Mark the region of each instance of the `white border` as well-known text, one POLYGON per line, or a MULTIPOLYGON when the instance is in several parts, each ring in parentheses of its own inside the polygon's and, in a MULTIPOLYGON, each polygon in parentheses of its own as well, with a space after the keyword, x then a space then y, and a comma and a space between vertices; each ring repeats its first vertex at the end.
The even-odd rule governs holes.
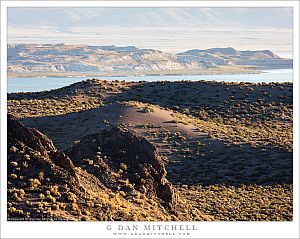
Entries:
MULTIPOLYGON (((106 226, 118 224, 127 225, 132 225, 132 222, 117 223, 107 222, 6 222, 7 210, 6 206, 7 202, 6 186, 7 170, 7 109, 6 105, 7 101, 7 53, 7 31, 6 26, 7 22, 6 13, 7 7, 115 7, 220 7, 294 7, 294 66, 294 92, 293 96, 294 104, 294 169, 293 173, 294 185, 294 218, 293 222, 172 222, 172 224, 191 224, 197 225, 197 232, 192 234, 187 238, 240 238, 244 237, 251 238, 299 238, 299 133, 299 53, 299 1, 158 1, 115 1, 111 2, 105 1, 74 1, 70 2, 66 1, 13 1, 7 2, 1 2, 1 111, 1 184, 1 238, 40 238, 44 237, 51 238, 103 238, 114 237, 110 232, 106 230, 106 226)), ((154 224, 146 222, 139 222, 139 225, 146 224, 154 224)), ((161 224, 171 224, 170 222, 162 222, 161 224)), ((137 238, 143 237, 147 238, 147 236, 134 236, 137 238)), ((169 236, 173 239, 179 237, 169 236)))

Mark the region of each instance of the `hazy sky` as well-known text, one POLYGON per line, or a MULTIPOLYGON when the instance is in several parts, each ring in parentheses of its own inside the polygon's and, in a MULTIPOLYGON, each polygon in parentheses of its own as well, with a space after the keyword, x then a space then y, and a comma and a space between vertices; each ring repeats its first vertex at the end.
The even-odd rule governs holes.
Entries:
POLYGON ((8 8, 8 43, 76 43, 94 45, 133 45, 144 48, 153 48, 172 52, 176 52, 194 48, 226 47, 230 46, 239 50, 252 49, 269 49, 279 53, 292 51, 292 35, 293 17, 292 8, 235 8, 231 7, 223 8, 69 8, 8 8))

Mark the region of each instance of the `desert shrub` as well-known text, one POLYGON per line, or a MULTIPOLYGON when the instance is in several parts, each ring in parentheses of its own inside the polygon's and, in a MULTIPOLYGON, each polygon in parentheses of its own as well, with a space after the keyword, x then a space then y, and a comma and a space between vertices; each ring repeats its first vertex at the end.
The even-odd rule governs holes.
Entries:
POLYGON ((29 181, 31 189, 33 189, 39 187, 41 185, 41 181, 40 183, 39 179, 31 179, 33 178, 29 179, 29 181))
POLYGON ((128 167, 127 166, 125 163, 121 163, 120 166, 120 168, 124 171, 126 171, 128 167))
POLYGON ((198 113, 198 117, 201 119, 205 120, 209 118, 209 115, 205 110, 201 109, 198 113))

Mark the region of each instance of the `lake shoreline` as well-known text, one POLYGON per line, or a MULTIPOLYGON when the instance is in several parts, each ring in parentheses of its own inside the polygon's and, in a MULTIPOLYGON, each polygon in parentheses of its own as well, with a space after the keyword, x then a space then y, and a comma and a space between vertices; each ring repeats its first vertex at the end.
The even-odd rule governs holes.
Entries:
POLYGON ((99 78, 108 77, 134 77, 155 76, 185 76, 206 75, 218 75, 220 74, 225 75, 229 75, 250 74, 260 74, 264 72, 263 70, 259 70, 261 71, 247 72, 223 72, 225 73, 219 72, 211 72, 213 73, 207 72, 200 73, 190 74, 192 73, 184 74, 177 73, 162 74, 154 73, 144 74, 138 75, 140 74, 129 75, 125 74, 119 75, 105 75, 89 74, 85 75, 75 74, 75 73, 71 75, 67 74, 61 75, 41 75, 35 74, 31 75, 23 74, 16 74, 8 76, 8 79, 19 78, 49 78, 53 77, 62 78, 68 77, 69 78, 88 77, 92 78, 93 77, 99 78))
POLYGON ((282 67, 282 68, 260 67, 253 67, 253 69, 249 68, 243 68, 247 70, 243 71, 201 71, 193 73, 167 73, 161 74, 156 72, 150 73, 146 73, 134 74, 130 75, 129 73, 127 74, 104 74, 102 75, 97 73, 83 74, 82 74, 78 72, 69 72, 63 73, 61 72, 57 74, 36 74, 32 73, 22 74, 8 74, 8 79, 19 78, 49 78, 54 77, 61 78, 70 77, 68 78, 90 77, 102 78, 105 77, 132 77, 155 76, 179 76, 212 75, 226 75, 255 74, 261 74, 265 72, 265 71, 274 70, 285 70, 289 69, 293 70, 293 68, 286 68, 282 67))
POLYGON ((48 72, 40 73, 42 72, 18 73, 8 73, 8 78, 18 78, 45 77, 43 78, 52 77, 129 77, 136 76, 134 77, 143 76, 172 76, 185 75, 189 76, 196 75, 203 75, 226 74, 257 74, 261 72, 259 67, 241 66, 219 66, 216 68, 203 69, 187 70, 181 70, 155 71, 151 72, 143 71, 135 71, 134 73, 130 71, 105 73, 93 72, 79 73, 81 72, 48 72))
POLYGON ((94 78, 104 80, 116 80, 129 82, 150 81, 148 82, 167 81, 180 81, 184 80, 191 81, 202 81, 233 82, 259 82, 263 83, 280 82, 293 82, 293 73, 292 69, 274 69, 272 70, 264 71, 260 73, 228 74, 219 74, 185 75, 155 75, 133 76, 103 76, 95 76, 91 77, 87 76, 65 77, 38 77, 12 78, 8 78, 8 93, 20 92, 37 91, 41 91, 55 89, 69 85, 83 80, 90 79, 94 78))

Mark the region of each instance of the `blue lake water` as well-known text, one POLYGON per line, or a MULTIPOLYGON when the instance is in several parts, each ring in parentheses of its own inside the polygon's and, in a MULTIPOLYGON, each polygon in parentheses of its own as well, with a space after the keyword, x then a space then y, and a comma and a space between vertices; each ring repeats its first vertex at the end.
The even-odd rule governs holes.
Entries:
POLYGON ((254 83, 265 82, 265 83, 272 82, 293 82, 293 69, 274 69, 270 70, 264 70, 264 72, 259 74, 227 74, 205 75, 169 75, 147 76, 140 76, 118 77, 105 77, 101 76, 97 77, 63 77, 29 78, 8 78, 8 93, 19 92, 31 92, 47 90, 55 89, 63 87, 86 79, 93 78, 112 80, 139 81, 147 81, 151 82, 156 81, 177 81, 186 80, 197 81, 201 80, 210 81, 238 82, 250 82, 254 83))

